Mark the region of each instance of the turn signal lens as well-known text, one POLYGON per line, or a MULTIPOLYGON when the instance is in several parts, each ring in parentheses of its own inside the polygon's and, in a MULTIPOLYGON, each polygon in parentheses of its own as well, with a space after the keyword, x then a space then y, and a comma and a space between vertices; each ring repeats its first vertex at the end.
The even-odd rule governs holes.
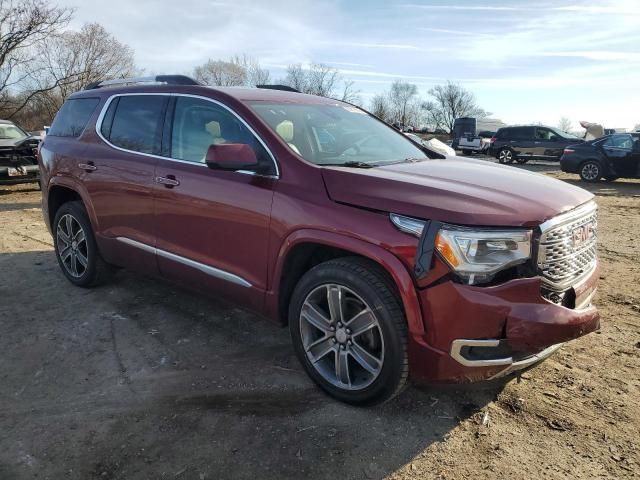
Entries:
POLYGON ((460 261, 456 256, 453 249, 442 235, 439 232, 436 237, 436 249, 452 267, 457 267, 460 265, 460 261))

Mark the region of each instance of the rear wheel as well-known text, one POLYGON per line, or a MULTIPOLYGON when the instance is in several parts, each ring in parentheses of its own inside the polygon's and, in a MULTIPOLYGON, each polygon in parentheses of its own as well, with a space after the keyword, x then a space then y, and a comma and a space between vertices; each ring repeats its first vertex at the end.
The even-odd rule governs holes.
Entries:
POLYGON ((55 253, 62 272, 69 281, 75 285, 82 287, 91 287, 96 285, 108 275, 109 267, 100 257, 90 221, 82 202, 74 201, 63 204, 56 213, 53 225, 53 233, 55 253))
POLYGON ((513 163, 515 157, 513 153, 510 149, 503 149, 499 151, 498 156, 499 163, 505 164, 509 164, 513 163))
POLYGON ((406 382, 408 373, 406 321, 399 301, 385 273, 374 263, 358 257, 346 257, 325 262, 315 267, 305 274, 295 288, 289 310, 289 325, 295 351, 308 374, 321 388, 337 399, 348 403, 361 405, 379 403, 388 400, 401 391, 406 382))
POLYGON ((599 181, 602 176, 602 169, 599 163, 593 159, 582 164, 579 171, 580 178, 584 181, 589 182, 595 182, 599 181))

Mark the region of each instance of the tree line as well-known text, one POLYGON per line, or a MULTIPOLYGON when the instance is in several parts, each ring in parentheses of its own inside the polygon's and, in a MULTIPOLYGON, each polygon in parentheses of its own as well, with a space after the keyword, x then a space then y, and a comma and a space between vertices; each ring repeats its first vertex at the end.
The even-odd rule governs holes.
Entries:
MULTIPOLYGON (((67 29, 74 13, 73 9, 55 6, 44 0, 0 0, 0 118, 13 120, 29 129, 40 129, 51 122, 57 111, 69 95, 96 81, 143 75, 143 71, 136 66, 133 49, 116 38, 98 23, 87 23, 77 31, 67 29)), ((210 59, 194 68, 191 75, 203 84, 214 86, 252 86, 274 83, 288 85, 304 93, 328 97, 365 107, 381 119, 399 126, 426 127, 431 131, 450 133, 455 117, 466 116, 485 117, 488 113, 477 105, 474 95, 460 85, 450 82, 430 88, 427 98, 422 98, 416 85, 400 80, 394 81, 388 91, 374 95, 369 102, 364 102, 353 81, 345 78, 337 69, 323 63, 292 64, 287 67, 283 78, 272 79, 270 71, 262 67, 257 59, 244 54, 225 59, 210 59)))

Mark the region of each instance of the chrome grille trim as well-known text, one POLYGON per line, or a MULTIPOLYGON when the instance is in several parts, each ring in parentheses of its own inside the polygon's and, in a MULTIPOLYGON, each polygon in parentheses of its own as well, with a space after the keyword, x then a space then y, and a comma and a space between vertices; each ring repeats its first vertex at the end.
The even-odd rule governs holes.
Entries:
POLYGON ((597 204, 592 201, 571 211, 553 218, 540 226, 541 234, 538 248, 537 265, 539 272, 543 279, 543 284, 549 289, 557 291, 563 291, 572 286, 591 273, 595 269, 597 262, 597 204), (579 245, 574 245, 575 230, 587 225, 592 225, 592 235, 579 245))

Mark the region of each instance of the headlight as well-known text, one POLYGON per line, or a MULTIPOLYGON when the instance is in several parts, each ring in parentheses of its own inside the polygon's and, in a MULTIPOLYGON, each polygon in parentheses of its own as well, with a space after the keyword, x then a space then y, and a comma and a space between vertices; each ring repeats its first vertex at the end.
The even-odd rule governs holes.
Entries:
MULTIPOLYGON (((470 284, 482 283, 488 281, 498 272, 515 265, 524 263, 531 257, 531 230, 517 230, 475 229, 444 224, 439 230, 435 239, 435 249, 446 262, 456 273, 470 284)), ((390 219, 399 230, 421 237, 426 221, 391 213, 390 219)))
POLYGON ((531 230, 476 230, 446 225, 441 228, 436 237, 435 247, 445 261, 462 277, 468 280, 470 284, 486 281, 498 272, 512 266, 526 262, 531 257, 531 230))

